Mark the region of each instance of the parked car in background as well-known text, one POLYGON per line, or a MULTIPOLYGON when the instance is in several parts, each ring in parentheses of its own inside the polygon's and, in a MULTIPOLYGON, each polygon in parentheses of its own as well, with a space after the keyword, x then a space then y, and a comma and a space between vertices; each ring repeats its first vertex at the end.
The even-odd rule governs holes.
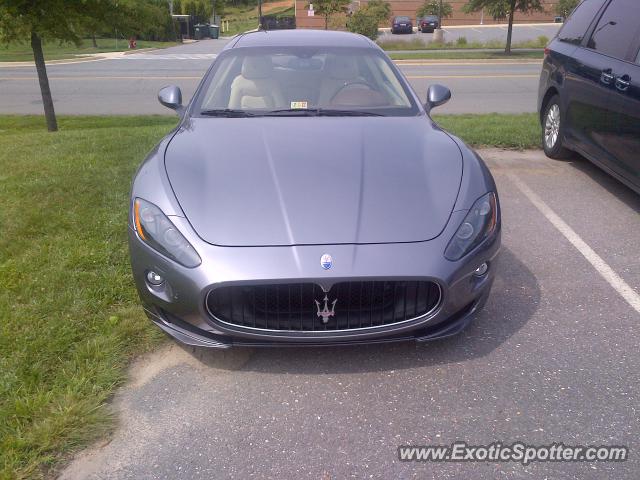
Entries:
POLYGON ((636 0, 584 0, 573 12, 556 36, 546 48, 539 88, 538 110, 543 129, 542 138, 544 151, 550 158, 566 158, 572 150, 579 153, 640 193, 640 21, 640 2, 636 0))
POLYGON ((439 28, 439 17, 435 15, 429 15, 419 19, 418 26, 419 30, 423 33, 432 33, 435 29, 439 28))
POLYGON ((397 16, 392 19, 391 32, 392 34, 407 33, 413 33, 413 24, 411 20, 408 16, 397 16))

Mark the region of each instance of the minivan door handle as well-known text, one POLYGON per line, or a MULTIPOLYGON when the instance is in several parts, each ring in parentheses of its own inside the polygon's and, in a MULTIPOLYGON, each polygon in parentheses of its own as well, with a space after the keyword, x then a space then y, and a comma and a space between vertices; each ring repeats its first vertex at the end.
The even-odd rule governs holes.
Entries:
POLYGON ((602 83, 606 85, 610 85, 614 82, 615 78, 615 77, 612 72, 612 69, 607 69, 602 71, 600 79, 602 83))
POLYGON ((629 89, 630 85, 631 79, 629 75, 624 75, 616 78, 615 85, 617 89, 623 92, 629 89))

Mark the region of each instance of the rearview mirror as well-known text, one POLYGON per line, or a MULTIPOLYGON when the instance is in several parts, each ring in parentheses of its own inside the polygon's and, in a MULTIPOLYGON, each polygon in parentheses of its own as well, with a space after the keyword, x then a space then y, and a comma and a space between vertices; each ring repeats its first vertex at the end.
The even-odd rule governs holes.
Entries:
POLYGON ((162 88, 158 93, 158 99, 160 103, 164 106, 174 110, 181 115, 184 110, 182 103, 182 96, 180 88, 174 85, 170 85, 162 88))
POLYGON ((429 86, 427 93, 427 103, 424 105, 428 113, 432 108, 445 104, 451 99, 451 91, 447 87, 437 84, 429 86))

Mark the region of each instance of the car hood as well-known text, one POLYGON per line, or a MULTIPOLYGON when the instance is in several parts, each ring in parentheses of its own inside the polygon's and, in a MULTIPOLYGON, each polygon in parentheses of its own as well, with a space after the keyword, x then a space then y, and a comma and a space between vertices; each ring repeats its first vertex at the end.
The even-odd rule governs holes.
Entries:
POLYGON ((243 246, 386 243, 425 241, 437 237, 446 225, 458 194, 462 172, 462 157, 458 147, 444 132, 432 127, 426 117, 260 117, 256 118, 191 118, 178 130, 166 150, 165 165, 172 188, 189 222, 204 241, 220 246, 243 246))

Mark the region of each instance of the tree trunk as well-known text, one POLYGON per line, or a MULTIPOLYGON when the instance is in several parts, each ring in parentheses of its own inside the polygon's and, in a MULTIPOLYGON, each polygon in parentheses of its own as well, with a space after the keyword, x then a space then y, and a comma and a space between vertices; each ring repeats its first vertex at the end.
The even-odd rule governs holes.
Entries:
POLYGON ((97 49, 98 47, 96 40, 96 38, 95 33, 92 33, 92 42, 93 48, 97 49))
POLYGON ((32 31, 31 34, 31 46, 33 51, 35 64, 38 76, 41 93, 47 126, 47 127, 50 132, 54 132, 58 130, 52 97, 50 89, 42 47, 42 42, 38 34, 32 31))
POLYGON ((327 15, 329 14, 325 15, 325 30, 328 30, 328 21, 329 15, 327 15))
POLYGON ((515 4, 515 0, 513 0, 511 3, 508 20, 508 27, 507 40, 505 50, 505 54, 511 54, 512 33, 513 27, 514 16, 515 4))

